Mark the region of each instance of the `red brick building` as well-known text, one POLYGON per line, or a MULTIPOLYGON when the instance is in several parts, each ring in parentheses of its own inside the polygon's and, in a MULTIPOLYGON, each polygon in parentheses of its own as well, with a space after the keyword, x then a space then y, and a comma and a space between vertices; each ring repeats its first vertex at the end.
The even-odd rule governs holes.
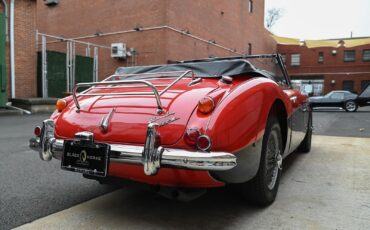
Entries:
POLYGON ((4 105, 8 98, 12 97, 12 95, 16 97, 31 97, 36 95, 36 55, 35 42, 36 20, 36 0, 6 0, 4 1, 0 1, 0 27, 1 29, 0 34, 1 38, 0 53, 0 63, 3 67, 0 82, 5 86, 0 88, 0 107, 4 105), (11 45, 12 41, 11 30, 12 27, 11 22, 12 13, 14 20, 14 72, 11 68, 11 45), (12 84, 14 85, 15 92, 12 92, 12 84), (11 11, 12 2, 14 3, 13 7, 14 11, 11 11), (14 77, 12 82, 12 74, 14 77))
POLYGON ((314 94, 325 94, 333 90, 348 90, 360 93, 365 86, 370 83, 370 37, 364 38, 354 38, 323 40, 315 40, 300 41, 296 39, 287 39, 277 37, 277 51, 285 56, 287 69, 295 83, 303 89, 305 84, 313 84, 314 88, 314 94))
MULTIPOLYGON (((128 46, 135 49, 137 56, 134 62, 130 59, 124 60, 111 58, 109 49, 99 49, 99 78, 101 79, 112 73, 118 66, 155 64, 166 63, 178 60, 202 58, 212 56, 228 56, 242 54, 247 52, 256 53, 270 53, 276 51, 276 44, 264 27, 264 1, 242 0, 227 1, 219 0, 196 1, 170 0, 123 0, 119 1, 109 0, 96 0, 92 2, 85 0, 60 0, 58 4, 50 6, 46 5, 44 1, 37 1, 37 27, 39 32, 67 38, 74 38, 79 41, 89 42, 110 47, 111 43, 124 43, 128 46)), ((65 44, 48 44, 48 50, 57 50, 62 52, 65 48, 65 44)), ((76 49, 81 55, 85 52, 84 48, 76 49)))

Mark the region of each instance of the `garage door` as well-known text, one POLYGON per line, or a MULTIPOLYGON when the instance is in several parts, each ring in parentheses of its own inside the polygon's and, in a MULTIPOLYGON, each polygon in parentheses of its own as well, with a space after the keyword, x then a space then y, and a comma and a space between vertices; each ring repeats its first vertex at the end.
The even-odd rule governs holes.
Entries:
POLYGON ((7 86, 6 79, 6 73, 5 54, 6 43, 5 32, 5 17, 3 13, 0 13, 0 107, 4 107, 7 100, 7 94, 6 90, 7 86))
MULTIPOLYGON (((66 70, 66 54, 64 53, 53 51, 47 51, 47 71, 48 97, 56 98, 60 98, 65 96, 67 87, 66 70)), ((75 71, 75 75, 76 83, 85 82, 89 82, 93 81, 93 58, 82 56, 77 55, 76 58, 75 71)), ((41 52, 38 52, 38 72, 37 70, 38 78, 38 96, 42 98, 42 65, 41 52)))

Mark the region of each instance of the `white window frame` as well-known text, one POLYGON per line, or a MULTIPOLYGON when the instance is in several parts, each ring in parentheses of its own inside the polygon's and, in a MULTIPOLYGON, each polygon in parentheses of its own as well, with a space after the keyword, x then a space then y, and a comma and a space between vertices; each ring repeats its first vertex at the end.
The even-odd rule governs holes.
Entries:
POLYGON ((345 50, 343 53, 343 58, 344 62, 354 62, 356 59, 356 51, 354 50, 345 50), (348 58, 350 57, 346 56, 346 53, 353 53, 353 58, 348 58))
POLYGON ((365 61, 370 61, 370 49, 364 49, 363 51, 363 55, 362 60, 365 61))
POLYGON ((302 55, 298 54, 291 54, 291 66, 300 66, 300 62, 301 58, 299 57, 302 55))

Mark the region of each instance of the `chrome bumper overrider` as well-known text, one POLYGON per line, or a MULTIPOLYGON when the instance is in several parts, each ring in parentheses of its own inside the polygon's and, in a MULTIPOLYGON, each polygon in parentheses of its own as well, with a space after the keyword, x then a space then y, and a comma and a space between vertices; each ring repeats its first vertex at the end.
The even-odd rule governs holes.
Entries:
MULTIPOLYGON (((147 130, 147 136, 144 146, 139 146, 115 144, 109 144, 110 148, 110 161, 114 162, 136 164, 143 164, 145 175, 155 175, 161 167, 183 168, 196 170, 213 171, 222 171, 231 169, 236 166, 236 158, 233 154, 225 152, 209 152, 191 151, 180 149, 167 148, 159 146, 156 142, 157 140, 157 135, 156 130, 157 124, 153 123, 149 123, 147 130)), ((39 138, 34 138, 30 139, 30 148, 39 152, 40 158, 45 161, 50 161, 53 157, 60 160, 62 159, 64 140, 54 138, 54 122, 51 120, 45 120, 43 123, 41 135, 39 138)), ((94 141, 94 133, 86 132, 75 133, 75 141, 94 141)))

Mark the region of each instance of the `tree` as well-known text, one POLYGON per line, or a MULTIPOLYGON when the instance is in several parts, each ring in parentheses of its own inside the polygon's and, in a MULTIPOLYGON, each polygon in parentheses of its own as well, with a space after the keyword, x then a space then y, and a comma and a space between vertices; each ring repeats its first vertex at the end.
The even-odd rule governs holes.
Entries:
POLYGON ((271 29, 282 16, 283 14, 283 10, 280 8, 270 8, 267 12, 266 21, 266 25, 267 29, 271 30, 271 29))

